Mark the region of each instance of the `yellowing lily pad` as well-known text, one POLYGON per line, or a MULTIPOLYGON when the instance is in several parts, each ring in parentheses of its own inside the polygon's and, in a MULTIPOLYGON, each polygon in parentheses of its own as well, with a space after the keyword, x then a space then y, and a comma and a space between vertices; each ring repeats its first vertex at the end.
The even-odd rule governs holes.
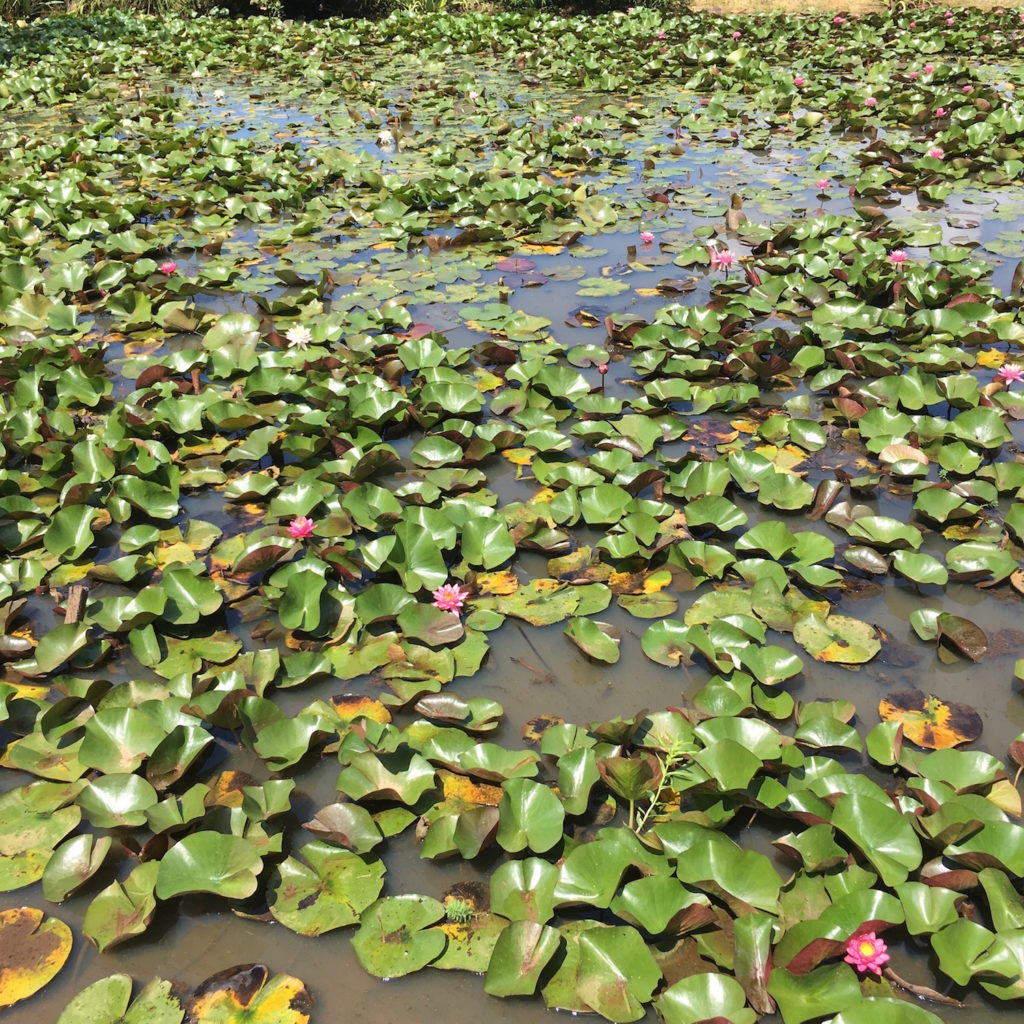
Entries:
POLYGON ((66 924, 55 918, 45 918, 43 911, 28 906, 0 912, 0 1009, 8 1007, 31 996, 49 983, 63 967, 72 949, 72 933, 66 924))
POLYGON ((313 1004, 312 997, 301 980, 290 975, 278 974, 268 981, 269 969, 263 964, 250 964, 225 970, 209 978, 196 989, 187 1006, 189 1021, 195 1024, 308 1024, 313 1004))
POLYGON ((813 613, 796 621, 793 632, 794 640, 817 660, 852 665, 868 662, 880 651, 881 645, 877 631, 869 624, 853 618, 832 613, 826 617, 813 613))
POLYGON ((949 748, 977 739, 982 734, 982 720, 975 710, 967 705, 944 702, 934 695, 915 689, 888 694, 879 703, 878 712, 883 722, 899 722, 903 728, 903 736, 919 746, 934 750, 949 748))

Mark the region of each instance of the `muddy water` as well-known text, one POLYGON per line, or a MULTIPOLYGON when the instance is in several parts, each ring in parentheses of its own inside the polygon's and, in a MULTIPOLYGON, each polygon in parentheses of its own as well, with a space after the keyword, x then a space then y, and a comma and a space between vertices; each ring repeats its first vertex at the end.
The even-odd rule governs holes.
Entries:
MULTIPOLYGON (((110 864, 87 887, 60 907, 58 915, 77 930, 75 948, 68 965, 45 992, 4 1012, 4 1024, 50 1024, 73 993, 106 975, 123 971, 143 981, 157 974, 193 985, 227 966, 256 961, 304 978, 317 999, 316 1021, 425 1022, 440 1018, 459 1024, 480 1018, 511 1024, 541 1020, 547 1014, 539 1000, 495 1000, 484 995, 482 979, 462 972, 424 972, 385 983, 368 976, 359 966, 349 944, 350 930, 340 930, 310 940, 274 924, 224 914, 216 900, 189 896, 177 907, 163 905, 146 935, 112 952, 98 954, 77 929, 91 898, 115 876, 110 864)), ((493 636, 493 649, 484 669, 473 680, 457 680, 450 688, 467 696, 485 696, 503 703, 507 716, 496 738, 506 745, 519 745, 522 726, 535 715, 548 712, 580 723, 672 704, 694 695, 711 674, 697 665, 672 670, 650 663, 639 650, 639 634, 644 624, 613 607, 600 616, 620 628, 624 636, 622 661, 613 667, 588 664, 556 626, 540 629, 509 623, 493 636)), ((875 624, 895 639, 900 665, 887 665, 882 658, 856 671, 805 660, 806 671, 791 691, 798 700, 844 697, 859 708, 855 723, 863 735, 877 720, 877 701, 886 692, 923 685, 944 699, 973 703, 985 722, 980 746, 999 754, 1024 727, 1024 704, 1016 687, 1009 685, 1014 654, 991 657, 979 665, 940 663, 933 648, 915 640, 906 622, 914 608, 940 602, 910 585, 888 585, 863 597, 843 597, 837 609, 875 624)), ((413 891, 440 897, 455 883, 486 881, 495 864, 485 855, 473 863, 421 861, 410 835, 388 843, 387 892, 413 891)), ((944 609, 982 621, 991 636, 1024 626, 1016 600, 1000 601, 973 587, 950 585, 942 602, 944 609)), ((294 816, 300 823, 333 799, 337 762, 328 757, 312 768, 295 772, 294 816)), ((1011 1011, 975 996, 962 1014, 943 1009, 944 1020, 981 1024, 1018 1018, 1011 1011)), ((322 682, 279 695, 284 708, 295 708, 340 691, 341 685, 322 682)), ((221 738, 222 765, 249 771, 262 781, 267 774, 256 758, 221 738)), ((0 897, 0 907, 45 904, 35 886, 0 897)), ((900 954, 901 966, 918 959, 912 980, 926 982, 933 978, 921 951, 908 948, 900 954)), ((743 840, 770 854, 768 832, 757 838, 748 832, 743 840)), ((679 616, 696 595, 681 592, 679 616)), ((352 689, 373 693, 372 685, 355 683, 352 689)), ((861 760, 851 753, 848 764, 861 760)))

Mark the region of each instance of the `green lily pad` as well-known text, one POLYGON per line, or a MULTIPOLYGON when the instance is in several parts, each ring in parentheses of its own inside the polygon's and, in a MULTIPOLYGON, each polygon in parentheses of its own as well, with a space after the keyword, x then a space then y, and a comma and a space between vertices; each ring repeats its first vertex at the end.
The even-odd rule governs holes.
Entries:
POLYGON ((58 1019, 57 1024, 180 1024, 184 1016, 184 1010, 178 998, 173 994, 171 982, 155 978, 145 986, 132 1001, 133 982, 130 976, 121 974, 100 979, 78 993, 67 1005, 58 1019))
POLYGON ((580 956, 576 987, 580 1000, 609 1021, 624 1022, 640 1020, 645 1014, 644 1004, 649 1001, 662 976, 661 971, 639 932, 631 927, 623 926, 588 930, 579 935, 580 956))
POLYGON ((691 1024, 718 1019, 728 1020, 733 1024, 754 1024, 757 1018, 753 1010, 746 1008, 746 997, 740 985, 732 977, 714 973, 700 973, 679 981, 665 990, 655 1001, 655 1007, 665 1024, 691 1024))
POLYGON ((400 977, 419 970, 434 961, 444 950, 447 941, 443 932, 429 927, 444 917, 444 907, 440 902, 425 896, 404 894, 396 897, 386 897, 370 905, 362 914, 360 927, 352 938, 352 945, 361 964, 369 973, 381 978, 400 977))
POLYGON ((603 663, 614 664, 619 660, 620 653, 619 649, 620 637, 614 627, 585 618, 572 618, 563 632, 587 655, 603 663))
POLYGON ((152 861, 137 865, 122 883, 115 880, 95 897, 85 913, 82 930, 102 951, 145 932, 156 910, 157 902, 154 892, 160 866, 158 862, 152 861))
POLYGON ((338 849, 325 842, 312 842, 305 845, 300 852, 305 863, 294 857, 287 858, 278 866, 271 882, 272 900, 269 911, 277 921, 299 934, 313 936, 358 922, 363 911, 379 897, 382 888, 385 869, 383 863, 375 859, 367 860, 355 853, 338 849))
POLYGON ((512 922, 501 934, 493 950, 485 978, 485 989, 489 995, 501 997, 530 995, 535 991, 542 972, 558 951, 563 941, 556 929, 529 919, 512 922))
POLYGON ((156 894, 161 900, 191 892, 207 892, 235 899, 245 899, 255 891, 262 861, 252 844, 241 838, 208 831, 200 831, 187 836, 175 844, 161 859, 156 884, 156 894))
POLYGON ((546 786, 528 779, 514 778, 503 783, 504 792, 499 808, 499 823, 497 838, 499 845, 508 852, 519 852, 527 847, 536 853, 543 853, 550 849, 561 839, 565 815, 565 811, 559 798, 546 786))

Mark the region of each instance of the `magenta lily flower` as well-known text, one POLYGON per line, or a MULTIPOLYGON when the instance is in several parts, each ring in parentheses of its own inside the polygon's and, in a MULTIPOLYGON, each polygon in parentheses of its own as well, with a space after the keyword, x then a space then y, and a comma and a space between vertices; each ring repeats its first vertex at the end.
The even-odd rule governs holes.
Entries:
POLYGON ((722 250, 709 246, 709 256, 712 270, 723 269, 727 271, 736 258, 735 253, 728 249, 722 250))
POLYGON ((648 245, 654 242, 654 234, 650 231, 645 230, 640 232, 640 237, 643 244, 648 245))
POLYGON ((1008 384, 1012 382, 1024 382, 1024 366, 1014 363, 1004 363, 997 372, 997 379, 1004 384, 1008 384))
POLYGON ((433 606, 445 611, 459 614, 468 595, 468 591, 464 591, 456 584, 445 584, 432 592, 433 606))
POLYGON ((868 96, 865 100, 865 106, 870 108, 874 108, 877 104, 877 98, 873 96, 868 96))
POLYGON ((915 71, 909 71, 908 76, 912 81, 918 79, 918 73, 915 71))
POLYGON ((288 533, 294 539, 304 539, 312 535, 315 525, 314 521, 305 516, 300 516, 293 519, 288 527, 288 533))
POLYGON ((846 18, 841 15, 836 15, 833 19, 833 24, 841 25, 846 23, 846 18))
POLYGON ((732 33, 732 37, 734 40, 738 40, 741 38, 742 34, 738 29, 732 33))
POLYGON ((909 259, 907 252, 902 249, 895 249, 890 252, 888 256, 888 262, 899 269, 909 259))
POLYGON ((880 977, 883 965, 890 960, 886 943, 872 932, 857 936, 852 936, 848 942, 845 962, 849 963, 854 966, 859 973, 871 972, 880 977))
POLYGON ((944 156, 944 152, 940 147, 936 147, 928 150, 928 156, 935 159, 941 160, 944 156))
POLYGON ((824 192, 830 187, 830 182, 828 178, 823 178, 818 180, 816 184, 819 192, 824 192))
POLYGON ((936 118, 941 118, 946 116, 946 110, 942 107, 938 107, 935 112, 936 118))
POLYGON ((177 263, 171 260, 169 260, 162 263, 159 267, 159 271, 163 274, 167 276, 173 275, 177 269, 177 263))
POLYGON ((923 73, 930 74, 934 72, 934 65, 930 64, 926 64, 923 68, 923 73))
POLYGON ((802 76, 798 75, 794 77, 794 86, 798 88, 802 87, 805 84, 805 80, 802 76))

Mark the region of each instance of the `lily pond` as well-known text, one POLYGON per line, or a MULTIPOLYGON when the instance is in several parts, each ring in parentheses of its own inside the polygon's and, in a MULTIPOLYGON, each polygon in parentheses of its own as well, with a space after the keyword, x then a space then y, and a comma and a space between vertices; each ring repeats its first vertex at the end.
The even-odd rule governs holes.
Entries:
POLYGON ((382 21, 98 17, 0 29, 0 655, 0 1008, 10 1024, 303 1024, 307 1021, 538 1021, 555 1009, 618 1021, 924 1024, 1017 1020, 1024 991, 1024 830, 1017 778, 1024 756, 1024 13, 933 8, 857 17, 666 15, 639 8, 606 16, 395 14, 382 21))

